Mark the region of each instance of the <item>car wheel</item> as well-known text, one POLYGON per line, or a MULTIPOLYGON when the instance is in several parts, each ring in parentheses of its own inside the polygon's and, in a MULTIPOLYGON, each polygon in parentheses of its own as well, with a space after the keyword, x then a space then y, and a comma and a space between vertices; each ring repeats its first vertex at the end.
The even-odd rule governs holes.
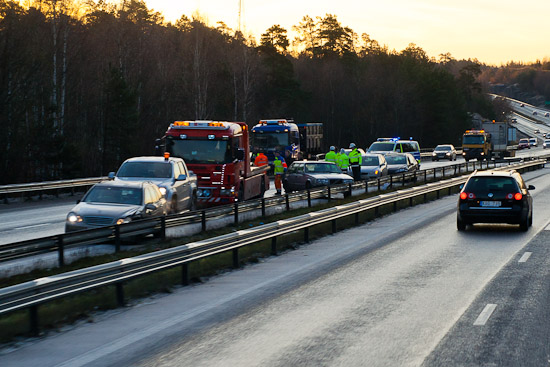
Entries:
POLYGON ((524 221, 523 219, 522 222, 520 224, 520 230, 525 232, 526 231, 528 230, 529 226, 529 217, 526 217, 524 221))
POLYGON ((191 211, 195 211, 197 207, 197 201, 196 192, 193 192, 193 193, 190 199, 191 201, 189 209, 191 211))
POLYGON ((177 213, 178 211, 177 201, 177 197, 175 196, 173 196, 171 200, 170 208, 170 212, 173 214, 177 213))
POLYGON ((460 231, 464 231, 466 228, 466 224, 461 220, 457 217, 457 230, 460 231))

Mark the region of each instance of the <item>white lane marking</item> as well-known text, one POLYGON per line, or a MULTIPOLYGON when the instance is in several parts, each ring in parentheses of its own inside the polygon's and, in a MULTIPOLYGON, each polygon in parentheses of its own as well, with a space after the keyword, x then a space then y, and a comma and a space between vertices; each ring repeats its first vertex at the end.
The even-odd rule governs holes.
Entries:
POLYGON ((52 225, 52 223, 43 223, 45 224, 40 224, 27 226, 21 227, 16 227, 15 230, 22 230, 27 229, 40 227, 52 225))
POLYGON ((529 258, 531 256, 532 252, 525 252, 519 260, 519 261, 517 262, 522 263, 526 262, 529 258))
POLYGON ((489 318, 492 314, 496 308, 497 304, 487 304, 483 310, 473 324, 473 325, 477 326, 478 325, 482 326, 485 325, 489 318))

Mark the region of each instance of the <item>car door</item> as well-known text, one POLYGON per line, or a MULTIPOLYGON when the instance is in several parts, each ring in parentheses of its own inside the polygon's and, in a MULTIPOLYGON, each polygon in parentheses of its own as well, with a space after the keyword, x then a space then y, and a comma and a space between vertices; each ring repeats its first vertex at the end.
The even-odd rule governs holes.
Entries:
POLYGON ((144 217, 149 217, 158 216, 164 214, 164 209, 163 200, 165 200, 159 189, 151 185, 145 185, 144 188, 145 200, 144 202, 145 206, 152 204, 156 209, 146 209, 142 212, 144 217))
POLYGON ((192 189, 189 177, 189 173, 186 167, 183 162, 178 160, 179 161, 174 161, 175 177, 176 180, 175 183, 177 185, 178 197, 181 204, 180 208, 190 209, 192 205, 192 189), (179 180, 180 175, 185 175, 186 178, 183 180, 179 180))
POLYGON ((295 163, 293 164, 292 164, 287 173, 288 178, 286 178, 288 186, 289 186, 289 190, 297 190, 300 184, 302 173, 303 175, 303 163, 295 163))

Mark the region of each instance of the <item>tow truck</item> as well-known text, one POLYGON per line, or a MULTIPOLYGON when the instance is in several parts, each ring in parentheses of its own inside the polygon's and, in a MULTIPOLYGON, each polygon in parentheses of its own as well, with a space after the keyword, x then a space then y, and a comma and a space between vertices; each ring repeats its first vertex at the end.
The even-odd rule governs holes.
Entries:
POLYGON ((197 207, 208 207, 227 204, 262 196, 269 189, 268 166, 258 167, 252 166, 249 145, 249 132, 247 124, 243 122, 237 122, 196 120, 198 121, 176 121, 170 125, 162 139, 165 152, 169 152, 171 156, 183 158, 189 168, 197 177, 197 207))

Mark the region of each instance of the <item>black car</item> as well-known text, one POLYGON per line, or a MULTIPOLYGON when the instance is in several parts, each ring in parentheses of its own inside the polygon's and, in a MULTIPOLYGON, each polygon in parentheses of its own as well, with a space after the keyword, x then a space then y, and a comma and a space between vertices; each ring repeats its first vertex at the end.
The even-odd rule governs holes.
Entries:
POLYGON ((519 173, 515 170, 503 171, 488 170, 480 172, 474 172, 468 179, 460 193, 457 206, 457 227, 459 231, 465 230, 466 225, 477 223, 496 223, 519 224, 522 231, 527 231, 532 224, 532 197, 528 191, 536 188, 531 185, 527 186, 519 173))
POLYGON ((411 173, 419 170, 419 165, 417 161, 413 155, 409 153, 391 153, 385 155, 386 160, 388 167, 388 174, 407 173, 411 173))
POLYGON ((166 215, 168 207, 167 202, 157 185, 151 182, 123 181, 104 181, 93 186, 68 214, 64 231, 68 232, 126 223, 136 220, 156 216, 166 215))
POLYGON ((342 173, 342 171, 335 163, 323 161, 295 161, 288 168, 287 172, 283 181, 283 185, 286 192, 303 190, 315 187, 339 184, 347 184, 353 182, 353 177, 347 174, 342 173))

